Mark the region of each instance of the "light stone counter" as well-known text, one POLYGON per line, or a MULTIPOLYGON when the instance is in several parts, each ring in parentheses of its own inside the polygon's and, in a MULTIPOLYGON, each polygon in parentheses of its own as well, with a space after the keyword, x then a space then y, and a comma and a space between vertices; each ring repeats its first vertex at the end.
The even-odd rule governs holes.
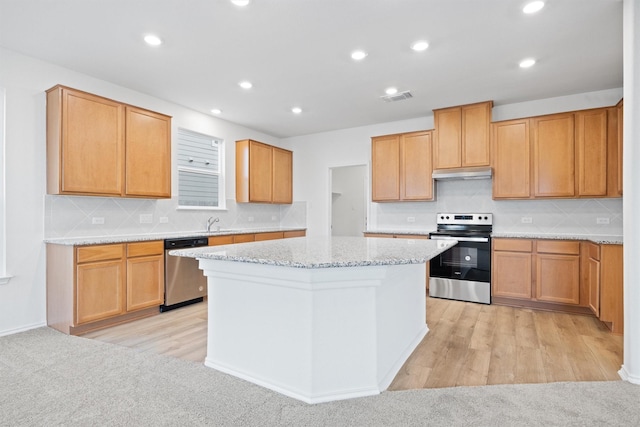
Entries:
POLYGON ((221 260, 300 268, 323 268, 415 264, 424 263, 450 247, 456 245, 457 241, 443 241, 350 237, 302 237, 260 242, 252 242, 241 245, 230 245, 172 250, 169 255, 206 259, 221 260))
POLYGON ((425 240, 352 237, 301 237, 287 239, 171 251, 170 254, 197 258, 208 282, 208 333, 205 365, 308 403, 317 403, 377 394, 386 389, 409 356, 428 331, 426 321, 425 262, 458 242, 425 240))
POLYGON ((223 229, 219 231, 185 231, 177 232, 155 233, 124 235, 98 236, 91 236, 67 238, 57 238, 45 239, 43 243, 73 246, 106 244, 161 240, 178 238, 193 237, 205 237, 231 235, 246 234, 253 234, 270 232, 301 231, 306 230, 306 228, 296 227, 298 228, 284 228, 279 227, 275 228, 245 229, 223 229))
POLYGON ((492 238, 515 238, 538 239, 563 240, 584 240, 599 244, 623 244, 623 236, 619 235, 590 235, 582 234, 560 233, 546 233, 524 232, 507 232, 503 233, 499 232, 492 233, 492 238))

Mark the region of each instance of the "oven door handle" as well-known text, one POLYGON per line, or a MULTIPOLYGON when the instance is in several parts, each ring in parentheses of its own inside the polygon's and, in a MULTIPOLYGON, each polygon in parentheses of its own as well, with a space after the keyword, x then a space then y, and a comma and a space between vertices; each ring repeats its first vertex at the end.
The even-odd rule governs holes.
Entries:
POLYGON ((429 238, 432 240, 456 240, 460 242, 489 242, 489 238, 487 237, 478 237, 448 236, 434 235, 429 238))

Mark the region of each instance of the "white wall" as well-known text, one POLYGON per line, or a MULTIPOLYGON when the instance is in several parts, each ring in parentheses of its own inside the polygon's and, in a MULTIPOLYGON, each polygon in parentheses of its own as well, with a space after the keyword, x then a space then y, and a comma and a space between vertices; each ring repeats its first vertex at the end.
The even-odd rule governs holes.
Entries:
POLYGON ((361 165, 359 166, 337 167, 331 169, 332 197, 331 212, 332 210, 331 225, 331 234, 334 236, 362 236, 362 232, 366 227, 366 218, 368 183, 368 165, 361 165))
MULTIPOLYGON (((195 131, 223 138, 227 144, 226 155, 226 174, 231 177, 235 176, 235 140, 253 138, 271 144, 280 145, 277 138, 220 120, 144 94, 0 48, 0 87, 6 89, 5 157, 6 171, 6 220, 7 274, 14 276, 8 284, 0 286, 0 335, 44 325, 46 321, 45 281, 44 206, 46 188, 45 159, 46 140, 45 133, 45 91, 58 83, 113 99, 173 116, 172 126, 174 134, 177 127, 185 127, 195 131)), ((229 178, 225 186, 228 197, 235 197, 235 181, 229 178)), ((173 179, 173 193, 177 194, 177 181, 173 179)))

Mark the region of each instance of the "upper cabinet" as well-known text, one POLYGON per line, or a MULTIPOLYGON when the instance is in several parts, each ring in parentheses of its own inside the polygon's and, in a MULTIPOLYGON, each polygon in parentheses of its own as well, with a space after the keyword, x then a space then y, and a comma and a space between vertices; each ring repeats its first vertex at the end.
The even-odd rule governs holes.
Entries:
POLYGON ((236 203, 267 203, 292 204, 292 152, 256 141, 247 139, 236 142, 236 203))
POLYGON ((434 200, 432 172, 432 131, 421 131, 409 133, 372 137, 372 201, 377 202, 402 201, 417 201, 434 200))
POLYGON ((532 119, 532 129, 533 161, 532 165, 533 179, 533 196, 538 197, 573 197, 575 193, 575 153, 574 120, 573 114, 559 114, 555 115, 537 117, 532 119))
POLYGON ((433 156, 434 154, 434 169, 440 169, 479 166, 488 166, 490 162, 490 128, 492 101, 442 109, 434 110, 434 119, 435 127, 433 156))
POLYGON ((493 199, 609 197, 618 197, 622 194, 618 184, 621 158, 618 146, 618 113, 614 107, 587 110, 491 123, 493 180, 493 199))
POLYGON ((51 194, 162 198, 171 198, 171 117, 127 105, 115 101, 62 86, 56 86, 47 91, 47 192, 51 194))

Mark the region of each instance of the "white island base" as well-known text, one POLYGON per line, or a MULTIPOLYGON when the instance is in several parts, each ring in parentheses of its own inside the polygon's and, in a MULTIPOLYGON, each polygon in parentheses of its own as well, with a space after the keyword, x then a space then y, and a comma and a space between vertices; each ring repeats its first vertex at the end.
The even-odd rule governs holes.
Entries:
POLYGON ((331 268, 300 268, 200 258, 200 267, 208 278, 208 341, 205 365, 308 403, 317 403, 377 394, 387 388, 405 361, 428 331, 425 313, 425 263, 331 268))

